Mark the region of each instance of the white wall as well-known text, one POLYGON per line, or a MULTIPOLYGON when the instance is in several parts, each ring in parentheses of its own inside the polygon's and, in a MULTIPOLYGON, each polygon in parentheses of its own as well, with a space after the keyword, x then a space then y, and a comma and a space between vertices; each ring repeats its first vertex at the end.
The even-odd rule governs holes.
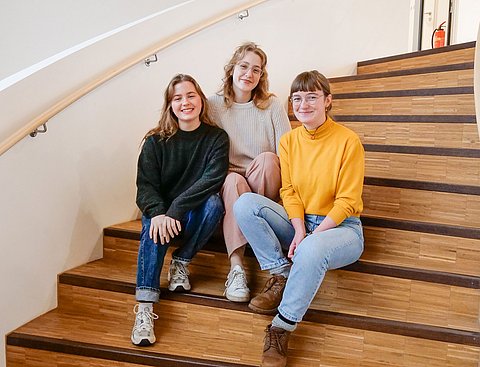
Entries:
POLYGON ((457 44, 459 43, 475 41, 477 38, 477 33, 479 28, 480 18, 480 0, 455 0, 454 17, 453 43, 457 44))
MULTIPOLYGON (((317 68, 328 76, 353 74, 356 61, 406 52, 408 46, 409 0, 370 0, 366 2, 355 0, 273 0, 250 10, 250 17, 242 20, 233 17, 164 51, 159 55, 160 61, 148 68, 139 64, 85 97, 49 121, 49 132, 34 139, 28 137, 0 157, 0 204, 1 241, 0 276, 3 280, 0 301, 0 335, 4 334, 56 305, 56 274, 101 256, 101 229, 111 224, 135 218, 138 213, 134 203, 136 160, 141 136, 156 122, 164 88, 173 74, 179 72, 189 73, 196 77, 208 95, 214 93, 220 85, 223 67, 237 45, 247 40, 252 40, 262 45, 268 54, 271 89, 285 102, 289 85, 294 76, 303 70, 317 68)), ((51 74, 52 84, 29 82, 26 99, 14 88, 0 95, 0 109, 4 121, 3 107, 8 100, 8 119, 21 119, 34 97, 63 87, 64 74, 51 74)), ((108 45, 127 56, 143 35, 132 30, 129 36, 108 45)), ((77 70, 58 66, 61 73, 96 72, 94 61, 77 70)), ((114 53, 109 47, 106 56, 102 47, 91 47, 92 59, 101 61, 114 53)), ((44 19, 29 18, 40 28, 44 19)), ((157 25, 160 38, 165 20, 157 25)), ((4 347, 2 342, 0 349, 2 360, 4 347)), ((120 22, 111 19, 111 24, 120 22)))
POLYGON ((143 0, 134 2, 129 0, 81 0, 27 0, 15 1, 1 0, 0 5, 0 52, 2 56, 0 60, 0 80, 29 66, 100 34, 177 3, 182 0, 143 0))

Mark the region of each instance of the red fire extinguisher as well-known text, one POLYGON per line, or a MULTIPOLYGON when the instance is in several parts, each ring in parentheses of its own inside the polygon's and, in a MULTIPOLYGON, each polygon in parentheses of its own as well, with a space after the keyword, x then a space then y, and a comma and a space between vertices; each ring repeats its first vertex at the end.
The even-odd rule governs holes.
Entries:
POLYGON ((431 39, 432 48, 437 48, 445 46, 445 34, 444 25, 447 21, 444 21, 436 28, 432 34, 432 41, 431 39))

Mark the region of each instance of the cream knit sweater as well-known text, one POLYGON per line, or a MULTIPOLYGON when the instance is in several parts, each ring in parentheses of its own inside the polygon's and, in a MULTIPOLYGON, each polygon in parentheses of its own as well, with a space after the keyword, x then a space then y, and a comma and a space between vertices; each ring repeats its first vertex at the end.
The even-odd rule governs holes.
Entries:
POLYGON ((230 146, 229 157, 230 165, 229 170, 245 175, 246 168, 255 157, 264 152, 270 152, 277 153, 280 137, 285 133, 291 130, 289 119, 285 111, 278 98, 272 96, 270 106, 266 109, 262 110, 256 107, 252 101, 245 103, 234 103, 229 109, 225 106, 223 96, 219 95, 213 95, 208 100, 210 111, 210 116, 215 124, 226 131, 230 140, 230 146))

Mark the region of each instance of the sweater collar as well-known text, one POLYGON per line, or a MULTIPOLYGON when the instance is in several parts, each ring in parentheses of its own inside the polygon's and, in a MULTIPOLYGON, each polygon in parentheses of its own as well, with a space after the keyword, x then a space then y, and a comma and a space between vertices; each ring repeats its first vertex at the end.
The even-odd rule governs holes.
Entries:
POLYGON ((199 127, 198 127, 194 130, 190 131, 186 131, 179 129, 177 131, 175 135, 176 135, 179 137, 193 139, 201 135, 206 128, 206 124, 202 122, 199 127))
POLYGON ((299 126, 300 131, 300 135, 304 138, 308 140, 317 140, 321 139, 325 137, 329 134, 331 130, 334 125, 334 121, 329 117, 327 117, 326 121, 319 127, 317 129, 311 130, 307 130, 303 124, 300 128, 299 126))

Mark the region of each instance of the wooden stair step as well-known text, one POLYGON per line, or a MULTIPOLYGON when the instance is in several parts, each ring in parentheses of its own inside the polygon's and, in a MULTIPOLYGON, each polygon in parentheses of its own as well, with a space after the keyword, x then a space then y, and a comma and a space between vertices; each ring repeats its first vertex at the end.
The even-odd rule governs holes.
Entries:
POLYGON ((478 239, 468 238, 452 237, 436 234, 370 226, 364 226, 365 249, 361 259, 370 262, 436 271, 440 273, 455 273, 480 277, 480 255, 478 239))
MULTIPOLYGON (((331 271, 327 273, 323 283, 311 306, 311 310, 342 313, 347 317, 362 316, 397 321, 410 322, 479 332, 480 328, 477 315, 480 304, 480 289, 451 286, 420 280, 425 273, 421 274, 415 279, 405 279, 405 275, 400 272, 405 269, 394 267, 380 267, 372 263, 370 269, 365 265, 353 265, 361 269, 331 271), (393 276, 397 270, 398 277, 389 276, 393 269, 393 276), (458 308, 463 304, 463 309, 458 308)), ((121 281, 130 293, 134 293, 135 285, 136 258, 131 252, 118 251, 112 255, 106 254, 105 259, 90 263, 62 274, 59 279, 60 284, 67 284, 97 287, 102 287, 102 282, 106 279, 116 284, 121 281)), ((192 288, 195 294, 223 299, 224 283, 229 266, 226 254, 202 251, 194 258, 190 267, 192 288)), ((246 270, 252 295, 259 293, 269 276, 266 272, 257 271, 258 265, 253 257, 246 257, 246 270)), ((161 274, 161 286, 166 289, 168 285, 167 276, 171 251, 169 251, 161 274)))
MULTIPOLYGON (((133 297, 127 294, 61 285, 60 293, 67 298, 58 309, 48 313, 20 328, 7 337, 7 358, 35 355, 35 348, 41 349, 41 353, 56 351, 70 355, 72 361, 74 353, 99 359, 150 365, 192 366, 197 365, 228 366, 258 365, 263 344, 263 330, 272 318, 247 312, 162 299, 155 309, 160 318, 156 322, 157 345, 147 348, 139 348, 131 345, 129 337, 133 320, 133 297)), ((327 365, 332 366, 378 366, 387 364, 399 366, 445 366, 448 361, 458 362, 463 366, 475 366, 479 359, 480 347, 473 345, 425 339, 404 335, 400 324, 396 334, 325 324, 321 320, 335 319, 335 315, 313 315, 309 318, 319 320, 302 322, 292 336, 289 347, 289 366, 327 365)), ((476 344, 473 333, 465 333, 457 337, 476 344)), ((337 317, 337 323, 347 323, 351 322, 337 317)), ((381 325, 371 324, 372 328, 382 329, 381 325)), ((442 337, 439 329, 436 335, 442 337)), ((361 317, 356 323, 362 324, 361 317)))
POLYGON ((473 86, 473 62, 463 63, 401 70, 379 73, 362 74, 343 77, 329 78, 332 94, 347 93, 352 91, 361 92, 396 90, 436 88, 461 87, 469 87, 473 86))
POLYGON ((386 115, 390 114, 397 115, 411 114, 416 115, 433 115, 437 114, 442 115, 456 114, 465 115, 474 115, 475 111, 473 94, 451 94, 449 95, 408 96, 390 97, 356 98, 342 99, 335 99, 333 104, 332 113, 334 116, 339 115, 386 115))
POLYGON ((357 121, 345 122, 337 121, 341 124, 356 132, 364 144, 417 146, 428 147, 470 149, 480 149, 480 141, 476 125, 464 123, 422 123, 408 122, 404 123, 392 122, 379 122, 357 121))
POLYGON ((476 42, 470 42, 439 48, 386 57, 362 61, 357 63, 357 74, 364 74, 400 70, 424 67, 428 67, 469 62, 473 62, 475 53, 475 46, 476 42))
MULTIPOLYGON (((436 271, 440 274, 444 273, 454 275, 470 275, 476 277, 480 274, 480 269, 477 262, 480 256, 478 241, 480 231, 475 229, 401 220, 362 216, 362 221, 364 225, 365 251, 361 258, 379 264, 403 266, 421 270, 423 266, 415 266, 417 262, 422 265, 425 261, 431 265, 424 269, 436 271), (392 257, 396 260, 390 263, 392 257), (449 273, 447 267, 452 269, 449 273)), ((141 222, 137 220, 111 226, 105 229, 104 246, 105 251, 113 252, 119 250, 132 252, 133 256, 137 255, 141 226, 141 222)), ((225 252, 222 234, 217 232, 212 239, 206 246, 205 250, 220 252, 225 252)), ((446 284, 464 286, 462 281, 453 279, 446 284)), ((466 282, 477 285, 477 280, 473 278, 466 282)))
POLYGON ((364 185, 363 192, 364 214, 378 217, 410 220, 413 221, 418 220, 431 223, 449 225, 456 225, 464 227, 471 228, 475 230, 480 228, 480 218, 479 214, 480 202, 480 196, 439 192, 380 186, 364 185))
POLYGON ((452 188, 453 192, 468 192, 475 195, 480 185, 480 158, 441 156, 406 153, 365 151, 365 167, 366 183, 373 178, 385 178, 423 182, 439 183, 449 185, 473 186, 466 191, 457 191, 452 188))

